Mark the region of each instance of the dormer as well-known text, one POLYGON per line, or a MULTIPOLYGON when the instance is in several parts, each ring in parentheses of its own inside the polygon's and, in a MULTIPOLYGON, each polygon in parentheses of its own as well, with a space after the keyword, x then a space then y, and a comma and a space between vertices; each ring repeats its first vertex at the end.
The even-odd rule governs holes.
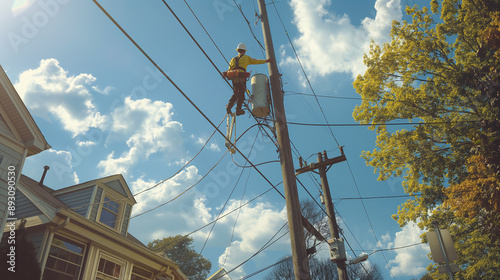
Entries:
POLYGON ((73 186, 56 191, 51 193, 57 198, 70 207, 70 209, 86 218, 99 224, 105 228, 112 230, 124 236, 126 236, 133 205, 137 204, 131 192, 122 175, 111 176, 73 186))

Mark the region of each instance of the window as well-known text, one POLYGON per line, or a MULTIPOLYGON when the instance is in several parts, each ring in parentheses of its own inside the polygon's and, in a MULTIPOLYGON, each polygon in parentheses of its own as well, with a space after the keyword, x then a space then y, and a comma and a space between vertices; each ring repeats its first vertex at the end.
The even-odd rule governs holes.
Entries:
POLYGON ((98 270, 97 275, 98 275, 96 279, 98 280, 119 279, 122 267, 121 265, 109 260, 102 258, 101 258, 99 262, 98 270))
POLYGON ((136 266, 134 266, 132 272, 132 274, 130 280, 150 280, 152 277, 152 273, 136 266))
POLYGON ((85 246, 71 240, 58 236, 54 236, 50 249, 43 276, 43 280, 69 280, 78 279, 80 274, 83 258, 85 251, 85 246))
POLYGON ((125 279, 125 273, 127 269, 126 267, 127 263, 124 261, 110 255, 104 253, 100 253, 98 258, 97 269, 95 276, 95 280, 120 280, 125 279))
POLYGON ((116 228, 117 218, 119 213, 120 205, 119 203, 113 200, 108 197, 104 197, 104 202, 102 206, 101 213, 99 221, 104 224, 114 229, 116 228))

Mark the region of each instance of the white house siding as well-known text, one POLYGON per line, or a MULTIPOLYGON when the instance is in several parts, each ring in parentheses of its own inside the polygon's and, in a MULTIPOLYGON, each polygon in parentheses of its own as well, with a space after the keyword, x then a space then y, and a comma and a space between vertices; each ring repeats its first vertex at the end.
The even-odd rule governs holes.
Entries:
POLYGON ((57 195, 55 196, 71 209, 84 217, 86 216, 87 210, 90 206, 93 193, 94 187, 89 187, 87 188, 68 193, 57 195))
POLYGON ((122 185, 119 180, 115 180, 110 182, 105 183, 105 184, 119 193, 125 196, 126 197, 128 197, 127 193, 122 185))
POLYGON ((97 187, 97 189, 91 210, 89 217, 90 220, 95 221, 96 221, 99 205, 98 203, 100 203, 103 191, 103 189, 99 187, 97 187))
POLYGON ((16 178, 20 175, 20 168, 22 160, 23 155, 13 150, 0 142, 0 232, 3 232, 7 216, 7 212, 8 182, 8 176, 9 166, 14 166, 15 170, 16 178))

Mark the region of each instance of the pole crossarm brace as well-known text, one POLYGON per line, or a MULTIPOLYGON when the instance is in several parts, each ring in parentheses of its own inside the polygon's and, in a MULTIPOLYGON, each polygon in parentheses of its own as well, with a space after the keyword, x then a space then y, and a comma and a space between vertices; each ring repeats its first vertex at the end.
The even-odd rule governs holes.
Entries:
POLYGON ((312 225, 305 217, 302 217, 303 227, 310 233, 315 236, 318 240, 327 242, 328 244, 328 240, 312 225))
POLYGON ((340 156, 329 159, 325 159, 327 160, 317 163, 312 163, 303 167, 296 169, 296 175, 297 175, 308 172, 313 171, 322 167, 328 166, 345 161, 346 161, 346 158, 344 154, 340 156))

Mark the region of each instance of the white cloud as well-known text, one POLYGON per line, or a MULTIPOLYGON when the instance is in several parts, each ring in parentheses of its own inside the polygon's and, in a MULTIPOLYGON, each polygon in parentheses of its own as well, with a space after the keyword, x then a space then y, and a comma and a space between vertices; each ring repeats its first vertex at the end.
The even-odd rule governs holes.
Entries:
POLYGON ((43 166, 48 165, 50 168, 44 181, 45 185, 55 188, 59 188, 79 183, 79 179, 77 174, 73 169, 72 162, 72 156, 69 151, 49 149, 39 154, 27 158, 22 172, 29 177, 34 178, 41 178, 41 174, 43 173, 43 166))
MULTIPOLYGON (((396 257, 388 262, 391 266, 391 271, 394 276, 418 276, 424 274, 429 263, 430 262, 427 255, 430 251, 428 245, 418 245, 410 247, 396 250, 396 257)), ((424 231, 418 228, 416 223, 411 222, 404 226, 401 231, 396 233, 395 236, 394 242, 389 242, 388 245, 391 248, 396 248, 412 244, 420 243, 421 241, 420 236, 424 231)), ((383 238, 384 241, 389 239, 383 238)))
MULTIPOLYGON (((260 202, 253 205, 249 205, 242 208, 237 222, 234 228, 234 236, 231 244, 226 244, 231 237, 232 229, 238 212, 236 212, 222 219, 218 223, 217 229, 214 233, 215 237, 221 242, 226 242, 220 245, 227 246, 224 252, 219 258, 219 266, 222 267, 232 268, 240 264, 259 250, 287 221, 286 208, 280 209, 276 209, 272 204, 260 202)), ((258 262, 260 258, 265 257, 266 253, 273 250, 289 250, 289 237, 286 235, 271 247, 267 249, 251 260, 258 262)), ((225 212, 226 213, 240 206, 241 203, 245 203, 247 201, 231 200, 225 212)), ((242 266, 230 274, 232 279, 238 279, 245 274, 242 266)), ((277 237, 286 232, 289 226, 285 226, 280 232, 277 237)))
POLYGON ((213 151, 220 152, 221 150, 218 144, 214 143, 211 143, 210 147, 209 145, 209 149, 213 151))
MULTIPOLYGON (((400 20, 402 16, 400 0, 376 0, 375 7, 377 13, 375 18, 365 18, 359 26, 352 25, 348 15, 338 15, 326 9, 331 5, 331 0, 292 0, 291 5, 294 12, 294 21, 300 33, 300 37, 293 40, 302 64, 310 76, 319 75, 323 76, 335 72, 341 72, 352 73, 353 77, 363 73, 365 69, 363 62, 363 54, 369 50, 369 46, 371 41, 381 44, 389 40, 391 24, 393 19, 400 20)), ((284 52, 283 65, 297 65, 295 55, 284 52)))
POLYGON ((97 79, 89 74, 80 74, 76 76, 68 76, 68 73, 60 66, 58 61, 54 58, 41 60, 39 67, 35 69, 29 69, 20 74, 19 78, 19 82, 15 84, 15 87, 32 114, 43 118, 50 121, 49 113, 57 117, 65 129, 73 133, 73 136, 83 134, 91 127, 100 128, 107 119, 99 113, 92 101, 92 96, 88 88, 97 79))
POLYGON ((76 144, 81 147, 84 147, 95 146, 97 143, 93 141, 77 141, 76 144))
POLYGON ((147 160, 152 153, 169 152, 169 155, 180 156, 182 150, 183 138, 183 132, 182 125, 178 122, 172 120, 172 112, 173 108, 172 104, 148 99, 133 100, 129 97, 127 97, 123 106, 117 108, 110 114, 110 129, 113 134, 113 138, 125 139, 129 150, 116 157, 114 152, 110 153, 105 160, 100 161, 98 165, 103 170, 102 175, 107 175, 119 173, 126 174, 131 166, 142 160, 147 160))
POLYGON ((134 194, 150 188, 156 185, 154 188, 136 196, 137 203, 134 207, 134 214, 140 213, 154 206, 165 202, 179 195, 183 191, 198 181, 201 177, 198 173, 198 169, 193 166, 189 166, 170 179, 158 185, 159 182, 152 180, 145 180, 142 177, 131 183, 131 189, 134 194))

